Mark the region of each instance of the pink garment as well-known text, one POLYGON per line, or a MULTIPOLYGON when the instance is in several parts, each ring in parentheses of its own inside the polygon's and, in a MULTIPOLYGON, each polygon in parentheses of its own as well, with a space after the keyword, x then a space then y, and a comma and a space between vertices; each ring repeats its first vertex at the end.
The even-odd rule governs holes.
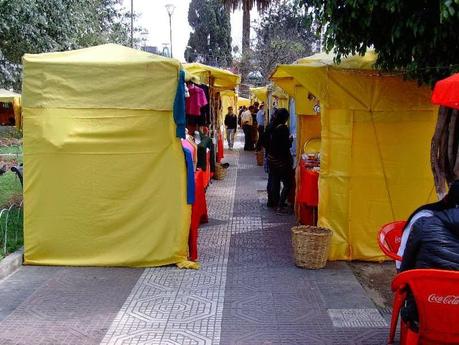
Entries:
POLYGON ((190 97, 186 98, 186 115, 200 116, 201 114, 201 107, 202 107, 208 104, 204 90, 197 86, 193 85, 189 87, 189 89, 190 97))
POLYGON ((196 149, 189 141, 185 139, 181 139, 182 147, 189 149, 192 154, 193 160, 194 170, 196 170, 197 158, 197 154, 196 149))

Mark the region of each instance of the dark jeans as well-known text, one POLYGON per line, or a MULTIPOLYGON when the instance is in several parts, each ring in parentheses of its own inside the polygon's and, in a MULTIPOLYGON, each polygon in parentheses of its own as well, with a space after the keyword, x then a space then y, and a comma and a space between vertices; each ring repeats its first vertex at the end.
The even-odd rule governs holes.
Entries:
POLYGON ((281 207, 286 205, 286 202, 292 187, 292 173, 289 168, 282 171, 277 171, 270 169, 268 180, 268 204, 281 207), (281 192, 281 182, 283 187, 281 192))
POLYGON ((252 133, 251 134, 252 128, 252 126, 248 125, 243 125, 244 139, 245 139, 244 150, 253 150, 252 133))
POLYGON ((257 151, 261 150, 261 139, 263 135, 264 131, 264 126, 260 125, 258 127, 258 140, 256 145, 256 149, 257 151))

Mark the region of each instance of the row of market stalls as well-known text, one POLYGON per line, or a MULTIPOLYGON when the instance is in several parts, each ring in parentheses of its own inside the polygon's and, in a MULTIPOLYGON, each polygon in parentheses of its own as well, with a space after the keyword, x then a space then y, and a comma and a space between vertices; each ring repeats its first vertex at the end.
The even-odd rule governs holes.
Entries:
POLYGON ((175 60, 120 46, 111 44, 73 51, 24 56, 23 103, 24 133, 24 212, 25 264, 87 266, 126 266, 139 267, 175 264, 181 267, 198 267, 191 260, 197 260, 197 226, 207 218, 206 211, 205 189, 211 178, 211 151, 207 146, 200 150, 200 145, 205 141, 218 153, 216 141, 220 124, 222 99, 230 96, 239 82, 239 77, 229 72, 198 64, 182 65, 175 60), (193 133, 186 133, 189 125, 186 112, 190 105, 186 98, 187 88, 198 86, 207 87, 209 96, 204 103, 209 105, 209 121, 198 127, 199 140, 194 142, 193 133))
MULTIPOLYGON (((436 121, 436 108, 431 103, 431 90, 427 87, 420 87, 414 82, 404 80, 401 74, 381 73, 373 69, 377 56, 372 51, 363 56, 354 56, 343 59, 339 65, 335 64, 332 55, 318 54, 300 60, 294 64, 277 66, 271 77, 272 81, 287 93, 294 105, 294 120, 296 124, 297 182, 299 186, 297 196, 297 216, 307 223, 317 223, 334 231, 329 260, 360 260, 377 261, 386 259, 376 243, 376 235, 381 225, 395 220, 406 219, 410 213, 420 205, 432 201, 436 198, 430 166, 430 144, 436 121)), ((266 93, 256 90, 252 92, 256 98, 266 100, 266 93)))

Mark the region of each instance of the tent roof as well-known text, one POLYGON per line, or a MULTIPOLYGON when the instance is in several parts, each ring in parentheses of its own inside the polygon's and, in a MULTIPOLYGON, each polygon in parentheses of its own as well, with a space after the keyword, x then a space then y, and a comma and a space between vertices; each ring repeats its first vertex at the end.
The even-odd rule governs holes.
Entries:
POLYGON ((214 85, 216 88, 227 89, 233 89, 239 84, 241 80, 240 76, 228 71, 218 68, 210 66, 205 65, 200 63, 191 63, 187 64, 184 64, 184 69, 189 73, 193 75, 199 76, 202 80, 206 80, 209 76, 214 78, 214 85))
POLYGON ((180 61, 176 60, 115 44, 106 44, 102 45, 69 51, 37 54, 25 54, 24 59, 25 61, 37 63, 58 64, 70 64, 74 65, 93 64, 127 64, 150 63, 154 62, 161 63, 168 63, 176 65, 180 65, 180 61))
POLYGON ((268 87, 266 86, 262 86, 264 87, 258 87, 250 88, 251 97, 252 96, 263 102, 267 102, 268 94, 268 87))
POLYGON ((302 88, 317 97, 323 103, 349 107, 353 109, 403 109, 424 108, 431 106, 425 103, 425 97, 430 97, 429 90, 424 87, 419 87, 415 82, 407 81, 397 75, 375 73, 374 66, 378 55, 374 51, 370 51, 364 56, 355 55, 343 58, 340 64, 333 63, 333 55, 327 54, 317 54, 299 60, 295 63, 290 65, 278 65, 271 76, 271 80, 293 97, 297 92, 296 88, 302 88), (400 97, 401 93, 405 97, 400 97))
POLYGON ((20 94, 4 89, 0 88, 0 102, 4 102, 6 103, 13 102, 14 98, 20 98, 21 96, 20 94))

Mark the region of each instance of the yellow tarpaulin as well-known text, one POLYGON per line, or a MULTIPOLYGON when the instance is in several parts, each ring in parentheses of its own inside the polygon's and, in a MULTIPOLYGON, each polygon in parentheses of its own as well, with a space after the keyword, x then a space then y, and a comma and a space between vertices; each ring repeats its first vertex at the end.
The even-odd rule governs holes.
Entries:
POLYGON ((268 99, 268 87, 266 86, 262 87, 260 87, 250 88, 250 95, 252 100, 255 101, 266 103, 267 103, 268 99))
MULTIPOLYGON (((300 60, 298 64, 278 66, 271 78, 288 93, 295 95, 295 88, 299 86, 319 98, 321 109, 321 171, 319 185, 319 225, 331 228, 334 233, 329 259, 334 260, 352 260, 356 259, 376 261, 385 259, 377 244, 376 235, 381 225, 394 220, 406 219, 411 212, 420 205, 435 199, 429 160, 430 142, 435 124, 436 112, 430 102, 431 90, 426 87, 421 87, 396 75, 380 75, 371 70, 376 57, 372 52, 363 57, 355 56, 344 60, 342 65, 333 65, 333 57, 322 54, 300 60)), ((297 105, 304 97, 295 100, 297 105)))
POLYGON ((209 84, 209 77, 213 78, 213 85, 215 88, 222 89, 230 90, 235 89, 240 82, 240 76, 228 71, 218 68, 198 63, 188 63, 183 66, 186 71, 191 74, 197 76, 201 79, 201 83, 205 84, 209 84))
POLYGON ((237 104, 238 108, 242 106, 244 106, 249 107, 250 105, 250 99, 249 99, 242 97, 238 96, 237 100, 237 104))
POLYGON ((24 116, 24 196, 25 214, 24 227, 26 264, 91 266, 154 266, 186 262, 191 209, 186 202, 186 171, 180 140, 175 137, 175 125, 172 113, 180 66, 178 61, 115 45, 105 45, 70 52, 29 55, 24 56, 23 108, 24 116))

